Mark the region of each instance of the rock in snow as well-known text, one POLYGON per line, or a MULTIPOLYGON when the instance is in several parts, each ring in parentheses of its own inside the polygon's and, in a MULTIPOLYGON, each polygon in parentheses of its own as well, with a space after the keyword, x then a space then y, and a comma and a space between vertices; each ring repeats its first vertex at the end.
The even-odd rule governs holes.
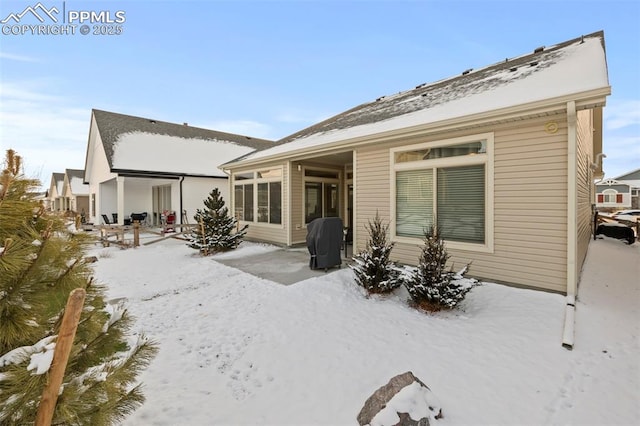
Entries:
POLYGON ((393 377, 386 385, 381 387, 369 397, 358 415, 357 419, 360 426, 368 425, 375 426, 429 426, 431 420, 442 418, 441 409, 435 400, 429 388, 410 371, 393 377))

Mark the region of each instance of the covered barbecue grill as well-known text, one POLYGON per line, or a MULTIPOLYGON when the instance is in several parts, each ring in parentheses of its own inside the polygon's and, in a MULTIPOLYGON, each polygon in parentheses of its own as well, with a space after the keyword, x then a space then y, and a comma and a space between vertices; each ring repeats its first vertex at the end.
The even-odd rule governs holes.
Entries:
POLYGON ((336 266, 341 266, 342 261, 341 256, 341 250, 343 238, 343 221, 338 217, 316 218, 307 225, 307 233, 306 242, 310 255, 310 261, 309 265, 311 269, 326 269, 336 266))

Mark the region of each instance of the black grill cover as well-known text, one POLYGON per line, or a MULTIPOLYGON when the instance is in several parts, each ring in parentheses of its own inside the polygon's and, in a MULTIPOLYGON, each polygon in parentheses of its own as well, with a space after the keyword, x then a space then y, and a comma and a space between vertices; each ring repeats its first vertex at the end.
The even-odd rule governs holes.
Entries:
POLYGON ((306 241, 309 252, 311 256, 309 265, 311 269, 325 268, 330 268, 334 266, 340 266, 342 262, 341 257, 341 249, 343 237, 343 225, 342 220, 338 217, 328 217, 326 218, 319 218, 315 219, 307 225, 307 234, 306 241))

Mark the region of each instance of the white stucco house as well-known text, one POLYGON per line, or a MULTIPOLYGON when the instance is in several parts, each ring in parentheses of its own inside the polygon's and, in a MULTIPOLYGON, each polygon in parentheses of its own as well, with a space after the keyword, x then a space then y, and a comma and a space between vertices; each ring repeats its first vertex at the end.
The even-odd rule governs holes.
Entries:
POLYGON ((218 188, 225 200, 229 200, 228 177, 218 166, 233 159, 273 145, 271 141, 184 125, 93 109, 92 109, 84 172, 84 183, 88 185, 89 200, 88 221, 99 224, 116 219, 122 225, 131 213, 147 213, 149 223, 158 224, 164 212, 176 212, 179 223, 184 223, 182 219, 191 220, 197 208, 202 208, 204 200, 214 188, 218 188), (187 211, 187 218, 181 218, 180 212, 187 211))
POLYGON ((64 209, 66 210, 85 215, 89 213, 89 185, 84 183, 84 170, 80 169, 66 169, 64 176, 62 194, 66 208, 64 209))
POLYGON ((64 173, 53 172, 52 174, 49 187, 45 201, 47 208, 52 211, 65 211, 65 205, 63 195, 64 173))

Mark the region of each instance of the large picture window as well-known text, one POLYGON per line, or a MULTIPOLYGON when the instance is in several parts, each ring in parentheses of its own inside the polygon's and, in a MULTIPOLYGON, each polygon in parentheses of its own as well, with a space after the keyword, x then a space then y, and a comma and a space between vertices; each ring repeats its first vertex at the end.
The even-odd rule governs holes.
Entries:
POLYGON ((236 216, 240 221, 282 225, 282 168, 275 168, 254 172, 246 172, 234 174, 234 210, 236 216))
POLYGON ((394 237, 423 238, 425 229, 434 225, 438 228, 442 236, 448 243, 489 247, 489 231, 487 227, 491 222, 488 218, 490 207, 487 177, 491 166, 490 151, 493 145, 493 137, 491 133, 475 138, 463 138, 447 141, 422 144, 392 150, 391 159, 394 172, 391 183, 395 186, 394 199, 395 210, 392 229, 394 237))

